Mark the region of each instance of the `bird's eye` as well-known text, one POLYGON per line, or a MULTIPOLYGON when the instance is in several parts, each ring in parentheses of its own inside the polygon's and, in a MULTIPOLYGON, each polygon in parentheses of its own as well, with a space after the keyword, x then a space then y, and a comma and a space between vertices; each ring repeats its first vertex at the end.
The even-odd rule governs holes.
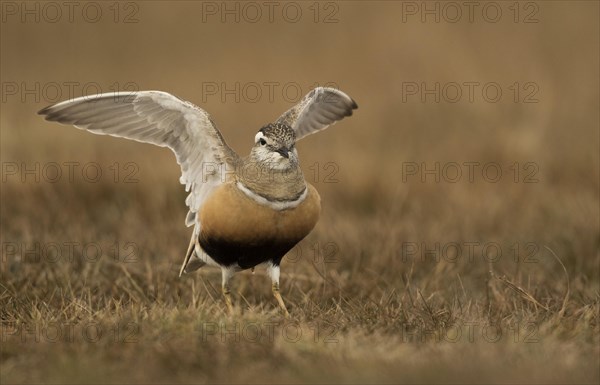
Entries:
POLYGON ((264 146, 267 143, 265 139, 261 138, 259 141, 260 145, 264 146))

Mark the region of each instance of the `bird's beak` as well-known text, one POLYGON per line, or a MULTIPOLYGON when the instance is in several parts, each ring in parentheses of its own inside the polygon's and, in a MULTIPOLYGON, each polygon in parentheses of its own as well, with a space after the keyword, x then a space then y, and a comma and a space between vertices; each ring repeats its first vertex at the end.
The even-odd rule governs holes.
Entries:
POLYGON ((285 158, 289 158, 289 150, 286 148, 281 148, 276 151, 283 156, 285 158))

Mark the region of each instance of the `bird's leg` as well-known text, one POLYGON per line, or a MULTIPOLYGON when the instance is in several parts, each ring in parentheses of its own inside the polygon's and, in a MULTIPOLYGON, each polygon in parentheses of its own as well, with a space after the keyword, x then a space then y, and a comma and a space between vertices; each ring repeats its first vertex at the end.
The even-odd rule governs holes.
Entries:
POLYGON ((274 296, 277 301, 280 308, 284 314, 285 318, 289 318, 289 313, 285 305, 280 292, 279 283, 280 269, 279 265, 270 264, 267 269, 267 274, 271 277, 272 283, 272 291, 274 296))
POLYGON ((229 314, 233 314, 233 307, 231 298, 231 294, 230 290, 229 285, 224 283, 222 289, 225 301, 229 314))
POLYGON ((279 284, 278 282, 273 282, 272 286, 272 290, 275 297, 278 302, 279 306, 283 312, 285 317, 285 318, 289 318, 289 313, 285 305, 281 295, 280 293, 279 284))
POLYGON ((229 282, 230 278, 233 276, 233 272, 231 269, 224 267, 222 270, 222 291, 228 311, 231 316, 233 313, 233 306, 231 298, 231 294, 229 282))

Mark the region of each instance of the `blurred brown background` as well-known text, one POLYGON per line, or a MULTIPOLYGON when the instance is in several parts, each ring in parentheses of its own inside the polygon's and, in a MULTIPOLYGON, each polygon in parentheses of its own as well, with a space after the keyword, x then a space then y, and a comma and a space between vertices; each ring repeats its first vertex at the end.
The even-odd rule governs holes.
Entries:
MULTIPOLYGON (((71 13, 63 6, 57 24, 52 8, 43 3, 22 4, 4 3, 2 31, 2 161, 20 163, 17 171, 5 169, 6 193, 30 186, 32 177, 16 184, 27 168, 40 161, 40 176, 45 162, 58 162, 67 174, 63 162, 98 162, 108 181, 109 167, 116 161, 122 169, 128 161, 140 166, 136 176, 143 188, 158 195, 183 190, 177 184, 178 168, 170 151, 91 134, 44 122, 34 113, 47 104, 100 91, 157 89, 167 91, 201 106, 211 114, 230 145, 241 154, 248 154, 256 130, 282 113, 315 85, 335 85, 355 98, 360 107, 354 117, 298 144, 304 169, 323 194, 326 214, 335 207, 344 215, 369 213, 387 215, 390 235, 422 240, 438 232, 455 237, 476 237, 487 226, 519 238, 535 224, 546 226, 544 242, 564 237, 574 251, 595 258, 598 234, 598 33, 597 3, 584 2, 519 3, 515 4, 478 3, 469 17, 468 7, 460 7, 461 17, 455 24, 455 9, 439 2, 358 3, 275 3, 270 23, 268 7, 240 3, 182 2, 169 7, 160 2, 79 4, 71 13), (414 176, 405 174, 408 163, 431 168, 439 161, 441 182, 436 184, 431 174, 422 184, 420 171, 414 176), (499 183, 488 183, 482 176, 482 166, 491 161, 504 171, 499 183), (451 161, 460 164, 463 175, 456 184, 446 182, 441 169, 451 161), (336 183, 324 183, 328 161, 337 164, 336 183), (483 86, 497 85, 487 90, 492 98, 498 86, 503 96, 496 102, 486 101, 483 86), (470 184, 464 162, 478 162, 474 181, 470 184), (418 210, 418 217, 403 221, 403 211, 418 210), (415 94, 403 94, 403 87, 419 86, 415 94), (433 89, 439 83, 438 95, 425 94, 424 89, 433 89), (454 104, 456 86, 460 85, 462 95, 454 104), (468 82, 476 82, 470 102, 468 82), (530 173, 538 183, 522 183, 530 173), (302 12, 298 22, 292 23, 297 8, 302 12), (254 24, 255 10, 260 8, 261 18, 254 24), (492 23, 497 6, 502 16, 492 23), (514 183, 516 162, 519 172, 514 183)), ((15 206, 3 200, 6 215, 15 206)), ((121 182, 110 191, 129 187, 121 182)), ((173 207, 185 210, 175 197, 173 207)), ((40 183, 50 192, 56 185, 40 183)))
MULTIPOLYGON (((486 262, 457 265, 419 264, 414 268, 400 257, 407 242, 427 245, 470 242, 499 243, 506 257, 513 243, 537 245, 539 262, 526 269, 505 258, 497 267, 549 306, 560 306, 566 287, 563 270, 544 246, 550 247, 566 265, 573 295, 581 300, 571 307, 596 309, 596 317, 580 328, 592 331, 585 341, 598 341, 599 197, 599 5, 589 1, 509 2, 477 2, 471 12, 462 2, 274 2, 271 22, 267 5, 259 3, 174 1, 76 3, 71 21, 67 7, 59 3, 61 16, 44 2, 2 2, 0 75, 1 79, 2 243, 65 242, 133 242, 140 247, 141 266, 130 267, 132 274, 145 268, 170 282, 164 299, 185 295, 193 278, 177 282, 175 274, 187 243, 183 186, 178 185, 179 171, 170 150, 92 134, 43 121, 35 112, 46 105, 80 95, 121 90, 166 90, 209 111, 229 144, 241 154, 248 154, 256 130, 282 113, 316 85, 332 85, 351 95, 360 106, 352 117, 298 143, 305 177, 319 189, 323 203, 322 219, 306 242, 334 243, 337 262, 323 273, 337 283, 337 294, 359 301, 397 294, 412 284, 442 303, 453 298, 457 275, 474 304, 486 301, 486 262), (424 174, 406 175, 406 166, 424 163, 428 168, 466 162, 491 163, 503 169, 497 184, 487 181, 476 167, 473 183, 467 179, 467 166, 456 184, 424 174), (87 183, 76 168, 74 182, 68 182, 65 166, 59 183, 49 183, 41 171, 48 162, 96 162, 104 173, 99 183, 87 183), (122 183, 128 161, 135 164, 137 183, 122 183), (39 163, 40 182, 23 171, 39 163), (467 82, 476 82, 471 101, 467 82), (115 161, 121 174, 113 182, 115 161), (492 100, 498 88, 502 93, 497 102, 492 100), (325 180, 332 170, 337 171, 332 180, 325 180), (458 83, 463 96, 454 95, 458 83)), ((282 284, 293 306, 302 304, 302 293, 329 294, 322 285, 294 281, 294 273, 320 279, 310 264, 283 264, 282 284)), ((31 275, 43 274, 44 265, 29 270, 3 256, 3 285, 23 294, 31 289, 31 275)), ((577 365, 557 368, 557 376, 536 372, 541 380, 572 380, 566 374, 579 367, 582 382, 599 378, 590 368, 599 350, 590 347, 586 360, 574 355, 577 365)), ((270 300, 264 281, 242 290, 251 303, 270 300)), ((124 273, 117 269, 114 277, 93 285, 108 297, 120 294, 109 286, 124 273)), ((529 366, 513 373, 513 381, 528 381, 529 366)), ((504 304, 497 313, 500 318, 516 309, 504 304)), ((372 379, 400 380, 374 371, 372 379)), ((153 288, 154 276, 138 285, 153 288)), ((48 279, 46 285, 61 285, 60 278, 48 279)), ((555 361, 539 361, 539 369, 555 361)), ((217 274, 207 276, 218 286, 217 274)), ((234 381, 236 377, 206 377, 234 381)))

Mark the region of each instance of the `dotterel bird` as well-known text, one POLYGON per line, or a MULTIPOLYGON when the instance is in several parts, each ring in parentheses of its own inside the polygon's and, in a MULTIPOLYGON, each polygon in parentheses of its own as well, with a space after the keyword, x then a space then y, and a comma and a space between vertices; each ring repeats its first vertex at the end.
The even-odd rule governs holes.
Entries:
POLYGON ((38 112, 48 120, 68 124, 98 134, 120 137, 170 148, 175 154, 182 171, 180 181, 189 193, 185 202, 189 208, 185 223, 195 227, 180 272, 180 276, 206 265, 219 266, 222 270, 222 288, 228 310, 232 311, 229 281, 235 272, 264 264, 271 279, 273 293, 285 316, 289 315, 279 291, 280 263, 284 255, 309 233, 317 223, 320 211, 320 198, 315 188, 304 180, 295 146, 296 141, 321 130, 351 114, 357 106, 353 99, 339 90, 320 87, 312 90, 296 105, 283 114, 273 123, 267 124, 257 132, 249 157, 241 158, 228 146, 206 111, 165 92, 157 91, 110 93, 78 98, 49 106, 38 112))

